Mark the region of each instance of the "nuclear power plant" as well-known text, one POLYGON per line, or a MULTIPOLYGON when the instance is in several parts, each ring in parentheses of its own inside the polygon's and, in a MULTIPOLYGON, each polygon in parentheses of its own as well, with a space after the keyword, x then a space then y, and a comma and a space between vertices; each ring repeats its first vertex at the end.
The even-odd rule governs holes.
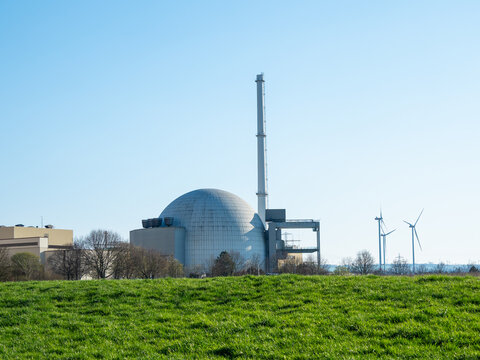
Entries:
POLYGON ((183 264, 186 269, 205 267, 223 251, 238 253, 246 261, 257 261, 266 273, 275 273, 278 269, 278 262, 294 254, 317 253, 317 263, 320 264, 320 222, 311 219, 301 220, 286 220, 286 209, 267 209, 266 151, 265 114, 265 85, 263 73, 256 76, 257 100, 257 124, 258 208, 257 213, 243 199, 229 192, 217 189, 198 189, 185 194, 172 201, 161 213, 158 217, 142 220, 142 228, 130 231, 130 244, 156 250, 164 254, 173 256, 183 264), (286 243, 282 238, 282 229, 312 229, 316 234, 316 246, 304 248, 286 243))

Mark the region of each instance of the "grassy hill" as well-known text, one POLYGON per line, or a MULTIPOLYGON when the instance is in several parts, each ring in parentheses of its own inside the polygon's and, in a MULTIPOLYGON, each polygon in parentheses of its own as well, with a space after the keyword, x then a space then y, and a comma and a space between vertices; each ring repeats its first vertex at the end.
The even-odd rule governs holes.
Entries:
POLYGON ((428 276, 424 277, 309 277, 284 275, 278 276, 196 279, 130 280, 112 281, 55 281, 0 284, 0 358, 59 358, 80 359, 95 358, 118 359, 131 358, 152 359, 163 358, 174 359, 197 358, 305 359, 320 358, 338 359, 363 358, 389 358, 480 359, 480 279, 472 277, 428 276))

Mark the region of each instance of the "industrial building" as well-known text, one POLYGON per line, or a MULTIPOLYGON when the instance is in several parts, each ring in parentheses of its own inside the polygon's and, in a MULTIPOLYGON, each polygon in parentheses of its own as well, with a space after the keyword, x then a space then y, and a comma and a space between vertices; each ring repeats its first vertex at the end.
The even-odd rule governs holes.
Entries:
POLYGON ((48 256, 54 251, 73 247, 73 230, 55 229, 50 224, 43 228, 33 227, 26 227, 22 225, 15 226, 0 226, 0 247, 7 248, 10 256, 17 253, 26 252, 31 253, 39 257, 42 263, 45 264, 48 256))
POLYGON ((239 253, 245 261, 254 260, 267 272, 277 272, 279 260, 288 258, 292 254, 312 253, 316 251, 318 264, 320 264, 320 222, 313 220, 287 220, 285 209, 267 209, 266 152, 266 141, 264 107, 264 81, 263 74, 259 74, 256 79, 257 89, 257 123, 258 209, 257 214, 244 200, 233 194, 219 189, 201 189, 192 191, 177 198, 165 208, 158 218, 142 220, 143 228, 130 231, 130 244, 159 251, 166 255, 172 255, 188 269, 207 266, 223 251, 239 253), (317 246, 309 248, 288 245, 282 238, 282 229, 310 229, 316 232, 317 246))
POLYGON ((224 250, 238 252, 247 262, 255 255, 264 260, 265 254, 264 227, 260 218, 246 202, 237 196, 226 191, 215 189, 200 189, 188 193, 181 196, 168 205, 160 215, 158 227, 149 227, 145 229, 134 230, 130 232, 130 241, 132 245, 158 250, 167 255, 172 255, 188 268, 203 267, 210 262, 224 250))

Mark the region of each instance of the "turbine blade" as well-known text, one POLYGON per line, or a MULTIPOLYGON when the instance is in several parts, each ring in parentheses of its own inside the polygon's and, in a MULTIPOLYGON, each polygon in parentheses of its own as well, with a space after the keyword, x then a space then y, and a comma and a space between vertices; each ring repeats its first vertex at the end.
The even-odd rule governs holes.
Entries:
POLYGON ((391 231, 384 235, 386 236, 394 232, 396 229, 395 229, 391 231))
POLYGON ((415 226, 418 222, 424 210, 423 208, 419 215, 414 225, 415 226))
POLYGON ((420 248, 420 250, 424 251, 423 250, 421 244, 419 240, 419 238, 416 230, 414 227, 414 232, 418 243, 420 248))
POLYGON ((414 226, 412 224, 404 220, 404 222, 411 226, 414 226))
POLYGON ((381 218, 380 222, 381 220, 381 223, 382 231, 385 232, 387 228, 385 222, 384 223, 383 218, 381 218))

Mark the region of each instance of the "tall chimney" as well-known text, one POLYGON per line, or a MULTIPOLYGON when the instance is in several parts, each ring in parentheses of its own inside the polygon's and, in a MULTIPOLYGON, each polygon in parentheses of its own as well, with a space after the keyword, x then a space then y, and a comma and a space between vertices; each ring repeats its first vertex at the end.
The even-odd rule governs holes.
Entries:
POLYGON ((265 145, 266 136, 265 131, 264 102, 264 84, 263 73, 256 76, 257 92, 257 150, 258 154, 257 158, 258 170, 258 190, 257 194, 258 200, 258 213, 264 225, 265 225, 266 201, 268 195, 266 191, 266 169, 265 154, 266 150, 265 145))

